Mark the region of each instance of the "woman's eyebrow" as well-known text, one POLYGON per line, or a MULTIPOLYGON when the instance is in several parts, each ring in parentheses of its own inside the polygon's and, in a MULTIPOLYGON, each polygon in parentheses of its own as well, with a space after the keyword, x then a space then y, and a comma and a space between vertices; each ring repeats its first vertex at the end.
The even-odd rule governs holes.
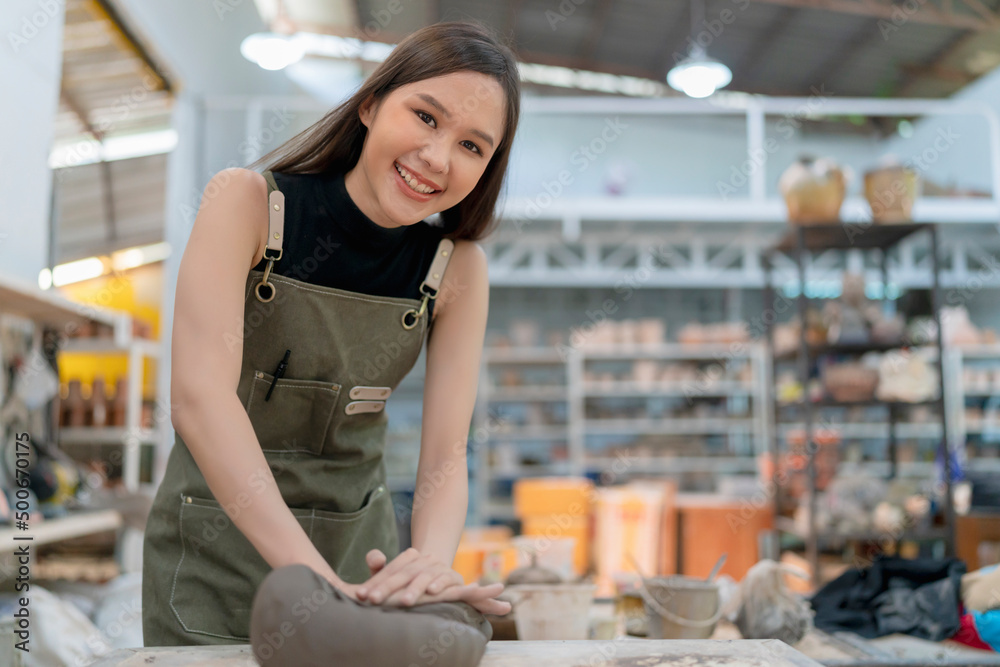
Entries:
MULTIPOLYGON (((451 113, 439 102, 431 95, 423 93, 418 93, 417 97, 439 110, 445 118, 450 120, 452 117, 451 113)), ((480 137, 485 141, 489 143, 490 147, 494 148, 494 140, 489 134, 477 129, 472 129, 470 132, 480 137)))

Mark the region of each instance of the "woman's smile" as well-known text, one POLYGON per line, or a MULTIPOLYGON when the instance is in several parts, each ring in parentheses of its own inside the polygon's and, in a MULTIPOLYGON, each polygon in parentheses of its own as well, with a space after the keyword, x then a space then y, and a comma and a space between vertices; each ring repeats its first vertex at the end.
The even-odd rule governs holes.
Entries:
POLYGON ((444 191, 417 174, 394 162, 394 169, 396 172, 396 176, 395 180, 406 195, 411 198, 421 202, 426 202, 444 191))

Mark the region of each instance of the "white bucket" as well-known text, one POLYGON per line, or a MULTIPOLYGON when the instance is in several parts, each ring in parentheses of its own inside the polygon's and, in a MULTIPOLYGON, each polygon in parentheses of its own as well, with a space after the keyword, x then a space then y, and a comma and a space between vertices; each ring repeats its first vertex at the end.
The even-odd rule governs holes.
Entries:
POLYGON ((652 639, 707 639, 711 637, 722 612, 718 583, 681 575, 646 579, 640 591, 645 603, 648 627, 647 636, 652 639))
POLYGON ((515 623, 519 640, 581 640, 588 639, 590 609, 596 588, 595 584, 563 584, 525 584, 508 586, 505 590, 513 599, 515 623))

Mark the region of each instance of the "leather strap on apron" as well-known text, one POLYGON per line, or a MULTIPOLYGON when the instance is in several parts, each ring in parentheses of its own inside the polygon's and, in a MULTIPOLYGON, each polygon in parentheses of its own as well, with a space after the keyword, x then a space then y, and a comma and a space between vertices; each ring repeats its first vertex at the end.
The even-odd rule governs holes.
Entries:
MULTIPOLYGON (((255 286, 255 297, 263 303, 271 302, 277 292, 274 284, 268 281, 275 261, 281 260, 282 252, 285 201, 284 196, 277 187, 271 171, 265 171, 264 175, 269 187, 269 226, 267 246, 263 257, 268 260, 261 282, 255 286), (262 295, 262 287, 265 291, 262 295)), ((428 301, 437 298, 446 268, 451 258, 455 242, 449 239, 442 238, 436 250, 434 258, 426 276, 419 288, 422 298, 419 308, 408 309, 402 316, 402 324, 405 329, 412 330, 427 310, 428 301)))

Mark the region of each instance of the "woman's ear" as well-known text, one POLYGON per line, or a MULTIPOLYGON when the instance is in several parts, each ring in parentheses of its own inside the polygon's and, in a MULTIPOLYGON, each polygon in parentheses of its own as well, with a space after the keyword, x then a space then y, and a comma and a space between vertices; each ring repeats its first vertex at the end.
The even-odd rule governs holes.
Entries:
POLYGON ((373 120, 379 106, 374 97, 370 95, 360 106, 358 111, 360 120, 365 127, 370 129, 373 120))

